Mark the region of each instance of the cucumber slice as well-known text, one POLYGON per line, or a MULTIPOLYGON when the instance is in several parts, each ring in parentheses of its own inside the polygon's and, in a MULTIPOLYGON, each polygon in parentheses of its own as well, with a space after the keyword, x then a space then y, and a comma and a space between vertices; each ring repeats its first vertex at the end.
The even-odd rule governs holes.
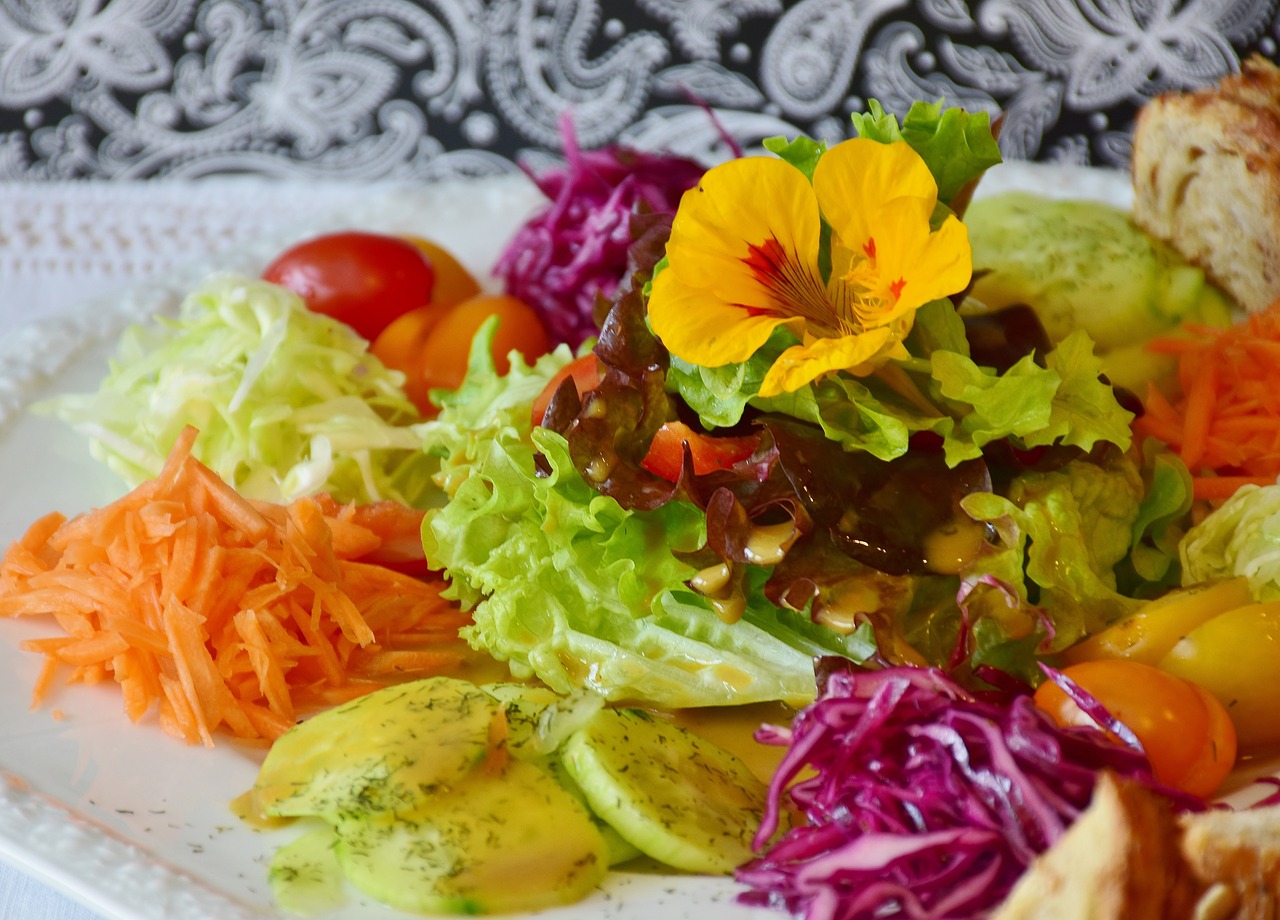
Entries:
POLYGON ((643 855, 640 850, 620 835, 615 828, 593 812, 585 795, 559 757, 550 757, 538 764, 543 768, 588 812, 604 840, 606 856, 609 866, 616 866, 643 855))
POLYGON ((309 831, 278 850, 272 859, 268 877, 274 899, 279 906, 290 913, 302 916, 313 916, 334 910, 344 902, 344 878, 335 853, 336 835, 330 826, 322 825, 309 831))
POLYGON ((1051 341, 1058 342, 1075 329, 1084 328, 1101 353, 1143 342, 1172 328, 1185 319, 1224 326, 1230 322, 1230 302, 1174 249, 1146 234, 1133 223, 1128 212, 1108 204, 1081 200, 1052 200, 1033 193, 1014 191, 973 200, 964 214, 973 254, 974 281, 971 296, 993 310, 1016 304, 1029 304, 1040 318, 1051 341))
POLYGON ((531 764, 511 759, 497 777, 478 770, 454 788, 434 794, 411 812, 357 815, 337 822, 337 858, 350 883, 367 894, 398 909, 409 912, 470 914, 536 910, 580 900, 599 884, 607 870, 604 842, 588 814, 555 780, 531 764))
POLYGON ((767 789, 739 758, 685 729, 643 711, 605 709, 564 743, 562 761, 595 813, 644 854, 674 868, 694 872, 726 874, 752 857, 751 843, 762 816, 767 789))
POLYGON ((500 706, 492 696, 466 681, 441 676, 384 688, 328 710, 298 725, 275 742, 263 764, 251 793, 251 807, 262 817, 320 816, 331 820, 345 812, 373 812, 412 807, 431 789, 456 783, 484 758, 488 748, 490 727, 500 706))
MULTIPOLYGON (((595 693, 579 691, 564 697, 550 690, 534 686, 508 683, 482 685, 484 689, 505 704, 508 723, 508 749, 512 756, 541 767, 590 813, 590 806, 585 797, 556 754, 556 750, 568 736, 579 729, 604 706, 604 699, 595 693)), ((620 836, 615 829, 597 816, 590 814, 603 838, 608 865, 614 866, 638 857, 641 852, 620 836)))

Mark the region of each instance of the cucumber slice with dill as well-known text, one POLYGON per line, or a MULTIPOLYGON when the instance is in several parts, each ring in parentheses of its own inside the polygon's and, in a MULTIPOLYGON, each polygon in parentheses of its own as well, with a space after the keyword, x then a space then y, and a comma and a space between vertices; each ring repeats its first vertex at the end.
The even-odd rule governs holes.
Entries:
POLYGON ((375 812, 411 807, 432 789, 458 782, 483 760, 488 750, 491 724, 498 714, 499 704, 491 695, 464 681, 447 678, 431 678, 380 689, 326 711, 298 725, 274 742, 250 794, 251 807, 262 817, 320 816, 331 820, 347 812, 375 812))
POLYGON ((479 769, 452 789, 432 795, 413 811, 352 816, 336 822, 336 856, 349 882, 365 893, 400 910, 412 912, 469 914, 531 911, 581 900, 602 881, 608 866, 602 837, 585 809, 549 775, 533 765, 512 758, 497 777, 479 769))
POLYGON ((335 853, 336 834, 330 826, 323 824, 314 828, 278 850, 272 859, 268 879, 277 904, 290 913, 302 916, 313 916, 332 911, 344 902, 344 878, 335 853))
POLYGON ((644 711, 604 709, 565 742, 561 756, 565 767, 581 790, 592 810, 642 853, 673 868, 700 873, 726 874, 752 857, 751 841, 761 822, 766 793, 764 785, 738 757, 687 730, 644 711))

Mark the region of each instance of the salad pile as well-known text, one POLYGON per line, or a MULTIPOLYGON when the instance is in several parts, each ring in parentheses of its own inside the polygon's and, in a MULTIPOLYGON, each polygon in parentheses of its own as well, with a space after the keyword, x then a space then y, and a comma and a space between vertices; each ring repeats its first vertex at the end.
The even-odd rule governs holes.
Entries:
MULTIPOLYGON (((493 802, 514 794, 494 776, 537 776, 547 814, 569 811, 588 868, 559 866, 582 897, 611 865, 642 854, 689 871, 734 871, 749 900, 816 917, 983 917, 1086 806, 1101 772, 1134 777, 1176 809, 1199 809, 1232 770, 1237 751, 1279 742, 1269 670, 1280 636, 1274 468, 1231 448, 1201 417, 1221 391, 1226 419, 1253 412, 1247 387, 1190 388, 1206 336, 1222 348, 1232 306, 1200 273, 1102 205, 972 197, 1000 156, 987 116, 919 102, 900 121, 873 102, 853 119, 856 137, 830 146, 802 137, 711 167, 623 151, 570 151, 565 170, 538 178, 553 203, 517 234, 495 268, 504 290, 486 294, 438 245, 418 239, 324 239, 282 256, 261 279, 211 278, 172 319, 130 332, 98 393, 60 397, 40 407, 82 429, 98 455, 136 486, 159 474, 179 432, 200 429, 189 453, 249 501, 286 503, 321 493, 325 508, 390 500, 411 508, 422 529, 410 561, 463 615, 453 636, 506 667, 517 685, 406 684, 389 695, 402 720, 428 717, 400 703, 412 693, 443 694, 466 727, 451 779, 493 802), (727 752, 710 754, 719 791, 688 794, 684 779, 670 780, 673 802, 737 800, 732 838, 742 843, 742 813, 757 823, 754 855, 738 849, 728 865, 676 859, 693 845, 664 819, 665 800, 619 789, 617 774, 654 757, 626 752, 626 734, 590 734, 600 711, 668 725, 664 712, 781 702, 797 713, 793 724, 762 727, 758 740, 787 749, 767 794, 727 752), (353 252, 395 283, 355 293, 338 269, 353 252), (1151 335, 1164 343, 1150 362, 1133 358, 1151 335)), ((280 736, 254 791, 258 817, 316 819, 319 829, 278 861, 277 878, 324 867, 409 910, 521 909, 480 883, 508 871, 499 848, 479 857, 453 842, 481 830, 447 789, 407 782, 434 755, 425 747, 397 767, 376 753, 398 736, 357 699, 280 736), (386 854, 425 835, 449 851, 388 875, 386 854), (286 788, 312 791, 281 811, 286 788)), ((542 878, 530 904, 557 904, 559 885, 542 878)), ((442 677, 418 663, 380 684, 442 677)), ((0 611, 20 579, 0 569, 0 611)), ((236 685, 252 703, 255 675, 246 672, 236 685)))
POLYGON ((933 664, 974 674, 988 668, 1038 683, 1037 661, 1131 611, 1140 592, 1168 577, 1176 550, 1167 529, 1190 505, 1188 486, 1169 452, 1132 453, 1131 412, 1106 380, 1085 332, 1018 343, 1003 329, 975 349, 957 303, 971 279, 967 236, 953 209, 998 155, 984 117, 920 105, 899 125, 881 112, 857 122, 864 136, 827 150, 809 141, 778 145, 779 158, 743 158, 711 171, 683 203, 671 230, 655 215, 638 227, 629 282, 613 304, 592 351, 597 381, 587 390, 559 381, 540 419, 528 419, 527 404, 568 356, 563 352, 501 377, 481 358, 423 434, 426 453, 439 457, 449 503, 428 513, 423 534, 429 561, 447 573, 456 596, 475 614, 472 642, 562 692, 584 684, 612 699, 640 698, 668 708, 813 696, 808 658, 827 653, 891 663, 933 664), (836 226, 822 195, 864 205, 921 252, 891 253, 892 236, 841 241, 855 229, 836 226), (730 237, 794 212, 801 224, 775 254, 730 237), (786 180, 793 202, 756 195, 762 216, 744 214, 745 187, 770 188, 786 180), (910 199, 883 177, 898 175, 936 193, 910 199), (731 248, 753 253, 730 275, 731 248), (741 172, 716 186, 717 169, 741 172), (724 291, 697 286, 721 278, 724 291), (861 176, 868 187, 843 188, 861 176))

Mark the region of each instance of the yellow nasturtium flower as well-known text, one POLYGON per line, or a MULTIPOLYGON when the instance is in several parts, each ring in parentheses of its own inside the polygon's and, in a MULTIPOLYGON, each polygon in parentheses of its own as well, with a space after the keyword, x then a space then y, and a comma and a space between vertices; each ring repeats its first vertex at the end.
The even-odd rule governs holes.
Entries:
POLYGON ((929 223, 937 202, 937 184, 920 156, 905 142, 886 144, 866 139, 851 139, 833 146, 819 158, 811 183, 797 167, 772 157, 742 157, 714 167, 682 198, 667 247, 669 265, 654 279, 648 309, 653 330, 675 356, 708 368, 747 360, 781 324, 788 326, 801 342, 783 352, 761 383, 761 397, 794 391, 830 371, 870 374, 890 359, 907 357, 902 341, 911 328, 917 308, 962 290, 971 280, 972 258, 966 227, 952 215, 934 232, 929 223), (830 224, 830 277, 824 282, 819 266, 821 217, 830 224))

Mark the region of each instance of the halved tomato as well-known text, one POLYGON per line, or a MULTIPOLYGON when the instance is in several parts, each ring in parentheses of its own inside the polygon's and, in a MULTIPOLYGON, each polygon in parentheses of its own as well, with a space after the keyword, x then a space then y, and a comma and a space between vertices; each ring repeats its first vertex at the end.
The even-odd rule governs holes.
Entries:
POLYGON ((715 436, 699 433, 683 422, 672 421, 664 424, 656 433, 641 464, 643 468, 669 481, 675 482, 679 479, 684 457, 683 445, 688 442, 693 463, 693 472, 701 476, 716 470, 727 469, 751 455, 759 444, 759 435, 715 436))
MULTIPOLYGON (((1198 685, 1157 668, 1128 659, 1101 659, 1068 666, 1061 672, 1088 693, 1135 734, 1145 750, 1156 778, 1166 784, 1204 798, 1212 794, 1231 772, 1237 756, 1237 734, 1230 715, 1218 699, 1198 685)), ((1034 693, 1035 704, 1050 714, 1062 726, 1095 724, 1057 684, 1047 679, 1034 693)))

